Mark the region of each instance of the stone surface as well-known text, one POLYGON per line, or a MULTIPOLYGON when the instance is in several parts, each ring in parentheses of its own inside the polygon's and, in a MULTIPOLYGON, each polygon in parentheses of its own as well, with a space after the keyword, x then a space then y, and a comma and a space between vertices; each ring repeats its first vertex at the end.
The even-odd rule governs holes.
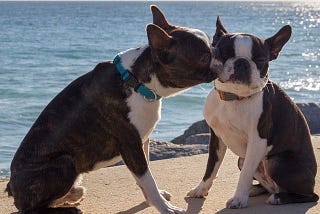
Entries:
MULTIPOLYGON (((187 129, 186 129, 182 135, 177 137, 170 141, 173 143, 176 144, 187 144, 187 138, 191 137, 195 135, 205 133, 209 133, 209 128, 205 120, 201 120, 194 123, 187 129)), ((195 142, 194 138, 192 141, 193 142, 195 142)), ((188 142, 190 142, 189 140, 188 142)))
POLYGON ((207 153, 208 152, 208 148, 207 144, 186 145, 182 144, 175 144, 168 142, 163 142, 156 140, 150 140, 150 160, 155 160, 173 158, 177 157, 188 156, 207 153))

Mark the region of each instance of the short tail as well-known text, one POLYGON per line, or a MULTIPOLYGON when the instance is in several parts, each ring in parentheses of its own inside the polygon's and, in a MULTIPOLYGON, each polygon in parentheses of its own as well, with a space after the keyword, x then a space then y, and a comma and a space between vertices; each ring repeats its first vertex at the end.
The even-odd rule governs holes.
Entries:
POLYGON ((6 187, 5 192, 7 192, 8 196, 8 197, 13 196, 10 186, 10 181, 9 181, 6 187))

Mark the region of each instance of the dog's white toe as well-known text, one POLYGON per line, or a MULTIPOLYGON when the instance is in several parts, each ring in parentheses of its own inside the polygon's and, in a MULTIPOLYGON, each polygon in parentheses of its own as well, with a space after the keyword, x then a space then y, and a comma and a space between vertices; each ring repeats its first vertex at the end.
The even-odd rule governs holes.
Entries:
POLYGON ((266 203, 274 205, 278 205, 281 204, 280 199, 281 198, 277 198, 275 194, 273 194, 267 199, 266 203))
POLYGON ((204 197, 208 195, 209 189, 210 188, 206 187, 205 183, 202 181, 201 181, 198 186, 189 191, 187 194, 188 197, 196 198, 200 198, 204 197))
POLYGON ((50 207, 72 207, 76 205, 81 202, 84 198, 86 193, 86 191, 85 187, 79 186, 75 186, 77 187, 72 187, 70 191, 64 196, 61 198, 57 199, 50 204, 50 207))
POLYGON ((228 200, 226 204, 226 207, 232 209, 237 209, 247 207, 248 199, 247 197, 238 197, 234 196, 234 197, 228 200))
POLYGON ((159 193, 168 201, 170 201, 172 196, 168 191, 164 190, 159 190, 159 193))

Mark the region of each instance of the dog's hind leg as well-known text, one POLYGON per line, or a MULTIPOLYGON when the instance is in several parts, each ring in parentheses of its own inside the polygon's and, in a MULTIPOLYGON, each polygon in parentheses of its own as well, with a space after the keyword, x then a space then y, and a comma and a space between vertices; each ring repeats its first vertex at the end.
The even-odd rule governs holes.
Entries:
POLYGON ((263 194, 267 192, 267 190, 260 184, 254 184, 256 185, 252 185, 252 187, 250 189, 249 193, 249 197, 255 197, 263 194))
POLYGON ((314 193, 315 177, 315 170, 314 170, 306 165, 307 161, 302 158, 294 158, 293 155, 287 154, 288 155, 283 154, 282 156, 275 156, 268 161, 269 165, 269 172, 271 177, 280 188, 280 191, 273 194, 268 198, 267 203, 276 205, 279 204, 295 203, 314 202, 318 201, 319 198, 317 194, 314 193))
POLYGON ((36 169, 25 170, 19 171, 13 171, 10 181, 9 186, 14 198, 14 203, 18 210, 23 211, 28 211, 47 207, 55 200, 62 197, 68 193, 73 185, 77 177, 77 175, 72 158, 71 156, 65 155, 52 160, 48 163, 44 164, 36 169))

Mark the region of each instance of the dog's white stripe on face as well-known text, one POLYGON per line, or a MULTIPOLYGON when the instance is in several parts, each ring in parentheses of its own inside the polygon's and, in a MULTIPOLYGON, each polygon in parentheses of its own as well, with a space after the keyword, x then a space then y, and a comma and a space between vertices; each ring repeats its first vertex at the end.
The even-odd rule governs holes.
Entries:
POLYGON ((235 56, 239 56, 249 58, 247 59, 251 59, 252 55, 251 51, 252 49, 252 41, 251 37, 247 36, 239 35, 237 35, 235 39, 234 44, 235 56))

